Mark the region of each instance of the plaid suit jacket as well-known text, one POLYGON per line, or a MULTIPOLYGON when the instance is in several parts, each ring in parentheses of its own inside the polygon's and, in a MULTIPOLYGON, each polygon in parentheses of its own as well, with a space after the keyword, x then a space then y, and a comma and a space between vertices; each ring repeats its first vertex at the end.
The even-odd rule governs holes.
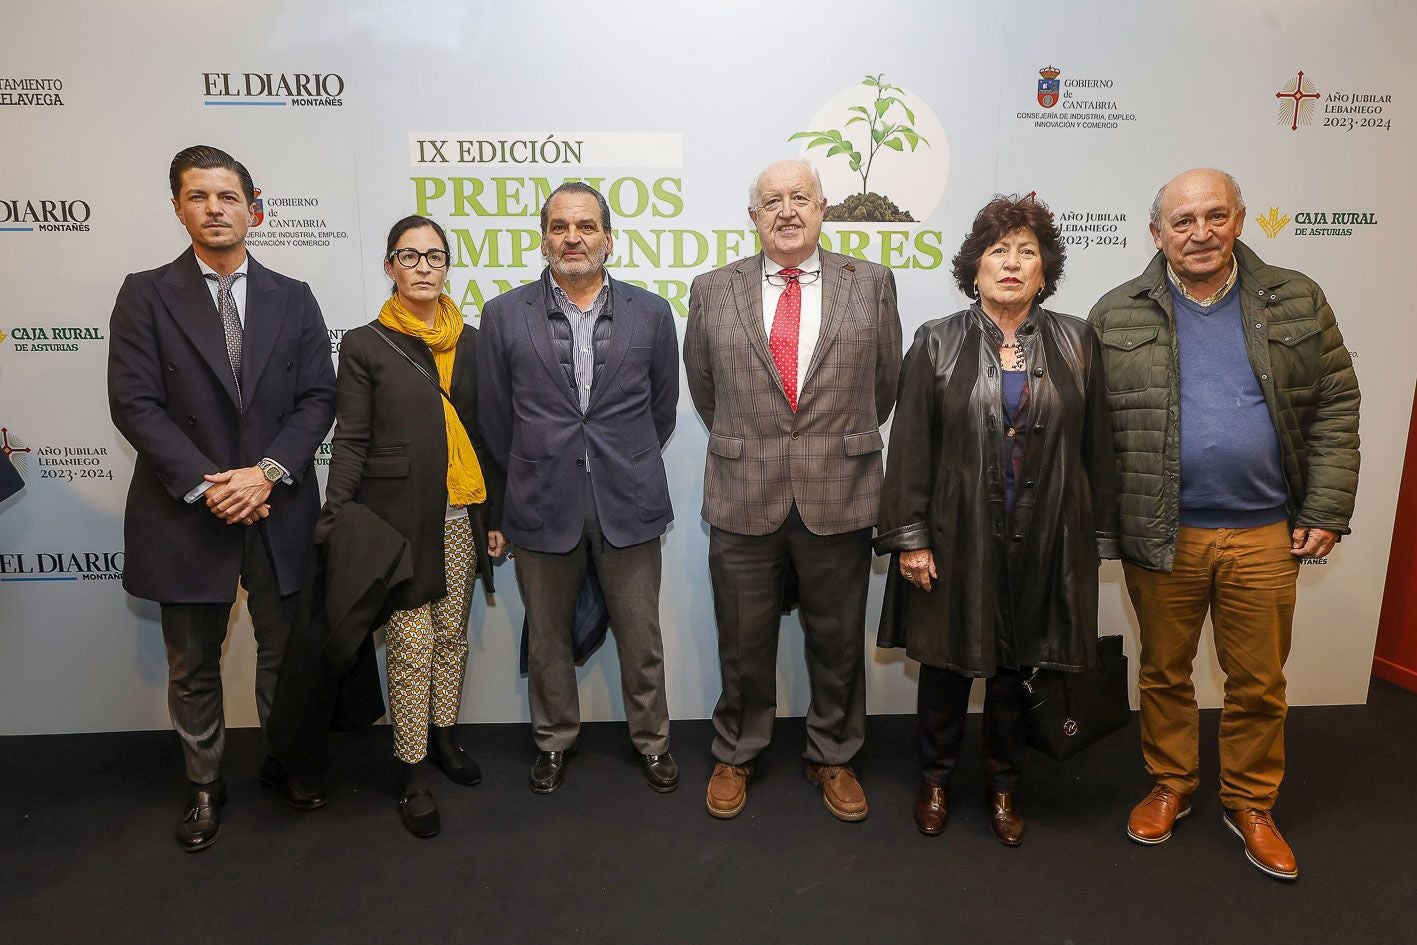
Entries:
POLYGON ((783 524, 794 501, 808 530, 825 536, 876 525, 883 474, 881 426, 895 403, 903 345, 894 274, 883 266, 822 250, 823 306, 820 335, 804 376, 796 414, 791 410, 770 353, 762 306, 762 253, 699 276, 692 283, 684 349, 687 382, 695 407, 709 430, 702 516, 710 525, 742 535, 770 534, 783 524))

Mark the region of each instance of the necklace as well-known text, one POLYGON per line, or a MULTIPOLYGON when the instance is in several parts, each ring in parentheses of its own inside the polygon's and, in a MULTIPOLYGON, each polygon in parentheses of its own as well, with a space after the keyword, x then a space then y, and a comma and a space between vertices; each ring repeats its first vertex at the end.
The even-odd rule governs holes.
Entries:
POLYGON ((1026 369, 1026 364, 1023 356, 1022 345, 1019 341, 1001 343, 1000 347, 1001 351, 1001 362, 1003 359, 1002 354, 1006 351, 1012 360, 1001 365, 1002 369, 1008 371, 1020 371, 1026 369))

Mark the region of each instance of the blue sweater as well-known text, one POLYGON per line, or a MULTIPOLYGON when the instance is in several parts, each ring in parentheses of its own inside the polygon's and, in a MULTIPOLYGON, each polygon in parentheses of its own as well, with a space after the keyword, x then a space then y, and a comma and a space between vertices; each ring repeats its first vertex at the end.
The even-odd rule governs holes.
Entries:
POLYGON ((1280 447, 1259 382, 1248 359, 1238 283, 1222 300, 1206 309, 1186 299, 1173 284, 1169 284, 1174 304, 1180 371, 1181 423, 1180 525, 1203 528, 1248 528, 1286 520, 1286 493, 1280 447))

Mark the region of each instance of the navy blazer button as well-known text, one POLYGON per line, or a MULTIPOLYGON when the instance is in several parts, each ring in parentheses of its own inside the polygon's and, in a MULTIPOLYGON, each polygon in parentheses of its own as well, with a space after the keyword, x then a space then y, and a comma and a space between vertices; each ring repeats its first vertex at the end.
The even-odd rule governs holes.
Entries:
POLYGON ((284 412, 280 412, 277 417, 278 421, 284 421, 286 415, 284 412))
POLYGON ((1025 537, 1021 534, 1015 534, 1012 539, 1014 543, 1022 543, 1025 537))
POLYGON ((190 415, 187 418, 187 424, 190 426, 195 426, 197 422, 197 417, 190 415))
POLYGON ((287 372, 293 372, 295 364, 292 360, 291 362, 287 362, 287 372))
POLYGON ((584 467, 585 463, 585 459, 582 457, 578 457, 576 460, 576 465, 584 467))
POLYGON ((174 362, 169 361, 167 364, 167 369, 169 373, 176 373, 176 367, 174 362))

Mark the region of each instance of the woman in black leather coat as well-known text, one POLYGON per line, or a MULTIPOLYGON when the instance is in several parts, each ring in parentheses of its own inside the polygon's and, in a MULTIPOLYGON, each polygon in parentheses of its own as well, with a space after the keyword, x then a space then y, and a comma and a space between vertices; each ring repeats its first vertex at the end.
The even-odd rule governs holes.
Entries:
POLYGON ((1016 795, 1022 746, 1022 674, 1030 666, 1081 672, 1094 661, 1097 632, 1097 567, 1101 557, 1117 557, 1115 467, 1100 348, 1087 322, 1041 308, 1061 279, 1065 253, 1049 211, 1033 198, 997 197, 981 210, 953 263, 955 281, 976 302, 969 308, 921 326, 905 359, 890 442, 876 551, 893 554, 878 644, 903 647, 919 662, 918 721, 922 783, 913 812, 923 833, 938 834, 947 822, 947 790, 958 761, 972 680, 986 679, 983 742, 992 828, 1001 843, 1019 845, 1024 827, 1016 795))

